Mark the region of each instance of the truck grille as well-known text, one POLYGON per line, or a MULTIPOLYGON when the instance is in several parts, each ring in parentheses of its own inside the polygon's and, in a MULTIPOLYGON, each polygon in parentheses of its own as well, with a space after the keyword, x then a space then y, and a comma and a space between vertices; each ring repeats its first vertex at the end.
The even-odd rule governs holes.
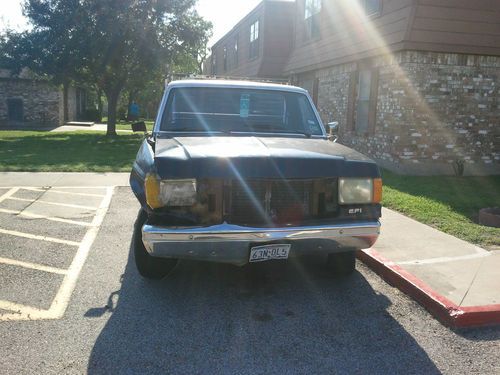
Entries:
MULTIPOLYGON (((230 199, 227 221, 234 224, 260 226, 287 225, 296 225, 308 220, 335 214, 337 206, 336 197, 336 191, 329 193, 331 197, 335 196, 335 202, 330 202, 328 213, 325 209, 324 193, 321 187, 325 186, 325 179, 321 180, 265 180, 231 181, 230 188, 230 199)), ((331 186, 336 186, 334 179, 328 179, 331 186)))

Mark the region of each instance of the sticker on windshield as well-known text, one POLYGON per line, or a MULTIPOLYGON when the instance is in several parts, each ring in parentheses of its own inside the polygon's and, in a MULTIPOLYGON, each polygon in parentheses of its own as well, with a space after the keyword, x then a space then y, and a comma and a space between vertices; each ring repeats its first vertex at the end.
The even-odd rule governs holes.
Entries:
POLYGON ((314 134, 320 133, 321 131, 319 126, 316 122, 312 120, 308 120, 308 124, 310 132, 314 134))
POLYGON ((250 104, 250 95, 248 94, 242 94, 240 100, 240 117, 245 118, 246 118, 249 116, 250 104))

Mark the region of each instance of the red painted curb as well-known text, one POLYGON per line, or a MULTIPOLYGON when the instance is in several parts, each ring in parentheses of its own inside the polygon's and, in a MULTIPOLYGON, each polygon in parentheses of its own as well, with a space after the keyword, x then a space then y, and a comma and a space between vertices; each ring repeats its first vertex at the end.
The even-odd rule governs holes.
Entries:
POLYGON ((471 307, 461 307, 435 291, 421 280, 393 262, 385 258, 373 249, 358 251, 357 257, 390 284, 398 288, 406 294, 410 296, 425 308, 436 318, 446 325, 455 328, 460 328, 482 326, 500 324, 500 305, 475 306, 471 307))

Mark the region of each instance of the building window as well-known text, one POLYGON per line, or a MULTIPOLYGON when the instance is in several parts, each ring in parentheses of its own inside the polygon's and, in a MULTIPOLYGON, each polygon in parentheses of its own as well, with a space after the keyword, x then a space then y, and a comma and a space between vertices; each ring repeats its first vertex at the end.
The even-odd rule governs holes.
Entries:
POLYGON ((239 62, 238 55, 238 41, 239 37, 238 34, 235 38, 233 45, 232 54, 233 55, 232 62, 232 67, 235 68, 237 67, 239 62))
POLYGON ((372 75, 370 70, 363 70, 359 72, 358 91, 357 106, 355 128, 357 133, 366 133, 368 130, 368 123, 370 102, 371 82, 371 77, 372 75))
POLYGON ((225 73, 228 69, 228 57, 227 46, 224 46, 223 49, 223 67, 225 73))
POLYGON ((24 119, 23 104, 23 100, 21 99, 7 99, 7 105, 8 119, 9 121, 22 122, 24 119))
POLYGON ((251 25, 250 30, 250 46, 249 57, 251 58, 255 58, 259 56, 259 20, 257 20, 251 25))
POLYGON ((381 6, 381 0, 361 0, 361 4, 363 7, 367 16, 377 15, 380 14, 381 6))
POLYGON ((355 109, 355 113, 354 130, 359 134, 373 133, 375 128, 377 102, 378 86, 378 71, 367 69, 363 69, 358 72, 357 95, 355 109))
POLYGON ((304 38, 307 40, 313 38, 319 37, 320 33, 320 18, 322 3, 321 5, 321 0, 306 0, 305 5, 304 20, 305 18, 305 31, 304 38))
POLYGON ((217 63, 216 56, 216 52, 214 49, 212 57, 212 70, 211 74, 214 75, 218 74, 217 73, 217 63))

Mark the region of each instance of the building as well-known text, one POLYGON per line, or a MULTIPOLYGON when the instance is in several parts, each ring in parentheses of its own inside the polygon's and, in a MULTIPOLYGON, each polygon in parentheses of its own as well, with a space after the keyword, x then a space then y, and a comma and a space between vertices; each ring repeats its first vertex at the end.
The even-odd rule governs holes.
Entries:
MULTIPOLYGON (((19 76, 12 76, 9 71, 0 69, 0 127, 18 128, 29 127, 50 127, 62 125, 64 122, 64 107, 63 92, 61 88, 52 84, 45 80, 37 79, 31 76, 29 72, 23 71, 19 76)), ((86 96, 84 91, 78 88, 70 87, 68 91, 68 121, 77 121, 83 118, 85 111, 86 96)))
POLYGON ((262 2, 244 18, 228 33, 212 46, 211 53, 204 68, 204 74, 211 75, 245 77, 282 78, 284 73, 283 68, 287 61, 292 48, 292 41, 290 37, 293 32, 293 25, 290 21, 294 17, 295 4, 289 1, 267 0, 262 2))
POLYGON ((500 0, 297 0, 294 4, 292 50, 277 77, 288 77, 292 82, 309 90, 324 122, 339 121, 341 142, 373 158, 382 166, 401 173, 418 174, 458 174, 463 166, 466 174, 500 174, 500 0))

